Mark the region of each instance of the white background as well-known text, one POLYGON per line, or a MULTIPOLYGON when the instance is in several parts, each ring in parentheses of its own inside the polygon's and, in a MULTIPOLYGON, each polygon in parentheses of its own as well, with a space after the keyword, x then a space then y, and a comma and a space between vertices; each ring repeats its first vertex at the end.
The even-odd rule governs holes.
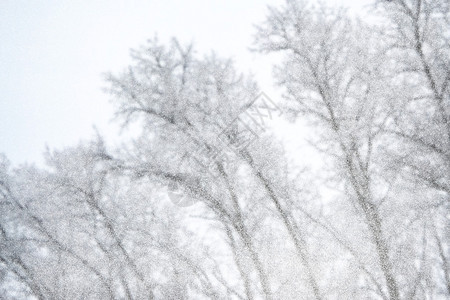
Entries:
MULTIPOLYGON (((164 0, 117 1, 57 0, 0 0, 0 150, 16 165, 26 162, 42 164, 42 154, 47 144, 52 149, 75 144, 78 140, 93 137, 93 124, 110 142, 119 140, 117 124, 111 122, 113 111, 108 101, 110 97, 101 90, 105 85, 101 74, 108 71, 118 73, 130 63, 129 49, 137 47, 156 34, 166 43, 172 36, 184 43, 194 42, 200 55, 215 50, 221 57, 233 57, 239 71, 254 73, 262 89, 273 97, 279 97, 279 91, 273 88, 271 76, 271 59, 249 51, 254 31, 254 25, 263 21, 267 11, 267 5, 279 6, 283 0, 164 0)), ((358 11, 372 1, 335 0, 326 2, 351 6, 353 11, 358 11)))

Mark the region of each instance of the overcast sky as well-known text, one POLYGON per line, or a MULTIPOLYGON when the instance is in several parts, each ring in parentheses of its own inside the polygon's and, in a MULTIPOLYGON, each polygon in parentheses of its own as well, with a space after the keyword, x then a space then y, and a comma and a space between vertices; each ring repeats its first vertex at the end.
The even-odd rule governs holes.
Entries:
MULTIPOLYGON (((116 125, 110 122, 113 115, 108 96, 101 90, 105 85, 101 74, 106 71, 119 72, 130 63, 129 49, 137 47, 156 34, 163 42, 175 37, 186 43, 194 40, 198 52, 207 53, 214 49, 221 56, 234 58, 237 68, 241 71, 254 73, 263 90, 269 93, 278 93, 272 86, 270 60, 248 50, 252 40, 253 25, 265 19, 267 5, 280 5, 284 0, 193 0, 189 1, 175 0, 106 1, 68 0, 0 0, 0 150, 16 165, 24 162, 41 164, 46 144, 52 149, 75 144, 78 140, 93 137, 93 124, 110 140, 117 140, 118 131, 116 125)), ((351 4, 356 11, 371 1, 332 0, 327 2, 351 4)))

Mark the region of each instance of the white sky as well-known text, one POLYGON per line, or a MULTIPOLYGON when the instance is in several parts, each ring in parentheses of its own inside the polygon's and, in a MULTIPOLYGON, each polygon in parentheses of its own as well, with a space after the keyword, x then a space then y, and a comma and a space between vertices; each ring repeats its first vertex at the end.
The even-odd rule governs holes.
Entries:
MULTIPOLYGON (((98 0, 0 0, 0 150, 16 165, 24 162, 41 164, 46 144, 52 149, 75 144, 82 138, 93 137, 93 124, 110 140, 117 140, 118 131, 116 125, 110 121, 114 113, 108 101, 110 97, 101 90, 105 85, 101 75, 105 71, 119 72, 130 63, 129 48, 135 48, 157 33, 161 41, 167 41, 173 36, 186 43, 194 40, 198 53, 207 53, 214 49, 221 57, 234 57, 238 70, 254 72, 264 92, 277 94, 272 85, 270 60, 248 50, 254 31, 253 25, 265 19, 267 5, 280 5, 284 0, 130 0, 126 1, 98 0)), ((356 10, 372 1, 331 0, 324 2, 341 3, 353 6, 356 10)))

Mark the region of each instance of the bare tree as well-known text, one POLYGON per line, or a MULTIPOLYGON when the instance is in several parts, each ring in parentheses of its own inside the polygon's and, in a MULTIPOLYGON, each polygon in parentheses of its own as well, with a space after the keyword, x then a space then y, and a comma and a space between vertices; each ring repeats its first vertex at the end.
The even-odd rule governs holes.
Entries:
POLYGON ((106 74, 117 120, 122 123, 124 143, 114 149, 107 147, 100 136, 76 146, 46 152, 46 167, 22 166, 10 169, 7 158, 0 156, 0 297, 27 299, 294 299, 433 299, 450 296, 449 273, 449 131, 448 4, 444 1, 408 0, 377 1, 372 12, 384 22, 373 24, 349 17, 345 10, 294 0, 287 0, 283 7, 270 7, 266 21, 256 28, 255 44, 261 53, 282 52, 285 61, 274 69, 278 84, 285 89, 283 107, 292 117, 305 116, 311 133, 308 138, 323 164, 318 172, 308 169, 304 153, 298 153, 293 164, 273 129, 265 128, 247 140, 242 140, 242 123, 252 110, 260 90, 252 78, 238 73, 232 61, 213 54, 202 57, 196 54, 192 45, 181 45, 175 38, 165 45, 155 38, 131 53, 134 62, 120 74, 106 74))
MULTIPOLYGON (((261 249, 256 245, 261 242, 257 232, 265 229, 258 226, 269 216, 263 211, 267 208, 275 214, 274 222, 280 222, 295 248, 306 275, 306 281, 316 299, 321 298, 318 284, 311 265, 304 233, 287 207, 285 194, 290 188, 281 175, 286 171, 280 163, 283 159, 283 153, 276 157, 269 154, 279 152, 275 144, 269 142, 269 135, 246 148, 233 152, 226 145, 232 145, 237 137, 226 129, 236 118, 258 94, 255 83, 236 74, 229 61, 219 59, 214 56, 201 60, 192 55, 192 46, 182 47, 174 40, 168 49, 153 40, 148 47, 132 53, 137 63, 121 76, 108 76, 112 84, 111 91, 119 108, 118 115, 125 123, 142 118, 143 132, 130 152, 132 156, 121 159, 124 168, 138 176, 146 175, 163 184, 177 183, 190 197, 199 199, 221 224, 232 253, 247 254, 258 276, 262 294, 267 298, 272 298, 272 286, 265 266, 261 259, 261 249), (258 207, 252 203, 257 196, 263 200, 258 207), (249 187, 254 188, 253 196, 245 191, 249 187), (223 159, 229 157, 227 164, 223 159)), ((253 298, 254 293, 250 287, 249 266, 244 270, 241 260, 237 258, 234 262, 241 277, 246 297, 253 298)))
MULTIPOLYGON (((439 144, 447 145, 447 112, 443 102, 448 68, 437 61, 446 61, 445 55, 433 61, 441 68, 432 74, 426 56, 420 54, 420 42, 428 32, 418 29, 411 30, 424 34, 409 47, 416 52, 421 69, 426 80, 424 85, 430 90, 436 109, 435 117, 411 115, 417 111, 417 106, 405 117, 403 113, 405 93, 411 87, 398 80, 398 66, 402 66, 402 60, 389 54, 394 39, 385 37, 384 27, 365 24, 347 17, 344 11, 338 11, 322 6, 314 7, 303 1, 286 1, 285 7, 279 9, 271 8, 269 17, 258 29, 256 40, 259 50, 265 53, 282 51, 287 61, 275 71, 280 84, 286 89, 287 106, 293 114, 306 115, 320 129, 313 145, 333 158, 336 168, 335 176, 342 177, 348 200, 355 206, 355 213, 362 216, 378 260, 378 266, 384 277, 384 283, 374 280, 379 295, 384 298, 398 299, 415 283, 409 283, 408 287, 401 285, 397 276, 401 273, 398 263, 394 264, 394 249, 409 242, 399 242, 391 230, 391 226, 399 226, 388 212, 398 206, 393 197, 398 197, 394 191, 401 188, 383 170, 387 159, 385 150, 402 146, 397 143, 393 144, 388 134, 394 124, 405 119, 415 123, 434 124, 433 119, 439 120, 440 129, 434 129, 436 133, 444 132, 444 141, 439 144), (443 83, 436 88, 435 80, 443 83), (386 65, 385 61, 391 61, 392 65, 386 65), (388 193, 379 193, 385 189, 388 193)), ((422 166, 416 174, 428 177, 428 183, 435 182, 444 191, 448 173, 448 145, 441 149, 441 162, 434 160, 427 174, 422 166)), ((406 159, 417 162, 410 167, 426 160, 433 154, 421 152, 421 156, 410 152, 406 159)), ((396 18, 397 40, 401 40, 400 32, 408 29, 409 24, 396 18)), ((432 53, 445 53, 448 49, 448 38, 443 37, 438 43, 441 51, 437 49, 432 53)), ((397 134, 413 142, 417 134, 398 130, 397 134)), ((411 82, 415 90, 424 89, 420 80, 411 82)), ((430 146, 423 138, 418 138, 415 142, 430 146)), ((391 5, 403 7, 403 1, 391 5)), ((434 4, 441 10, 446 5, 434 4)), ((414 238, 409 236, 410 242, 415 244, 414 238)), ((408 260, 414 260, 412 253, 408 260)), ((355 252, 348 247, 348 252, 355 252)))

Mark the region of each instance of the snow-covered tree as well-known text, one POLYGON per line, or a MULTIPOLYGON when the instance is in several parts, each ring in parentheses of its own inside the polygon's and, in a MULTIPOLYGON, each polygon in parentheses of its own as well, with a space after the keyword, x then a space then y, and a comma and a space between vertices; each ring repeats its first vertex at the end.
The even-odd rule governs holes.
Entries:
POLYGON ((288 0, 283 8, 271 8, 267 19, 259 28, 255 39, 259 50, 264 53, 283 52, 285 59, 284 65, 274 68, 278 82, 286 91, 286 105, 293 115, 305 115, 316 128, 315 147, 334 162, 333 178, 347 203, 338 204, 348 206, 345 218, 349 218, 348 211, 356 219, 350 231, 347 223, 336 222, 336 241, 344 247, 359 264, 366 283, 361 289, 369 288, 384 299, 423 298, 446 294, 442 287, 448 285, 447 255, 442 249, 442 233, 448 225, 446 218, 448 203, 449 146, 448 47, 448 4, 444 1, 380 1, 379 10, 393 22, 378 26, 349 18, 346 12, 301 1, 288 0), (405 174, 412 174, 424 184, 412 186, 405 174), (436 268, 440 257, 445 275, 444 281, 436 268), (369 250, 355 244, 370 243, 369 250), (436 235, 436 221, 441 233, 436 235), (351 237, 357 230, 359 238, 351 237), (433 234, 439 242, 435 246, 433 234))

